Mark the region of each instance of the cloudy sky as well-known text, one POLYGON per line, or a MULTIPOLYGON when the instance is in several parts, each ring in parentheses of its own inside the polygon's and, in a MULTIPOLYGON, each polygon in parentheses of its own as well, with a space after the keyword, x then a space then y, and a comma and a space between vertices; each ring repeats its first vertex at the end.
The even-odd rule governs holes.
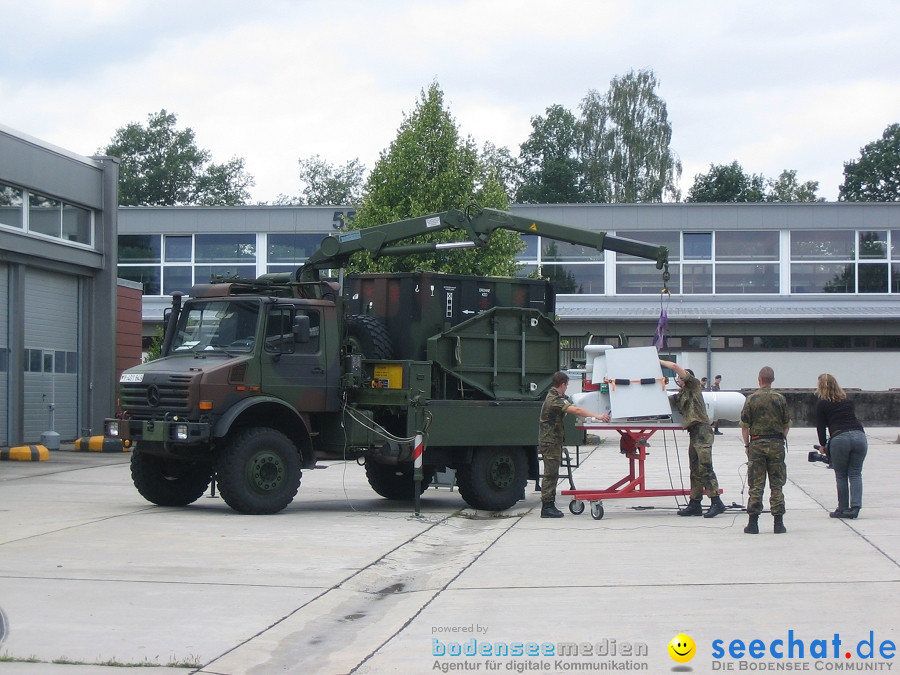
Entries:
POLYGON ((108 144, 117 129, 164 108, 178 115, 178 126, 193 128, 198 147, 209 150, 216 163, 242 156, 256 181, 252 201, 271 202, 280 194, 299 195, 298 159, 318 155, 336 165, 357 158, 370 169, 394 138, 405 113, 412 112, 423 89, 437 81, 461 133, 472 136, 480 148, 486 141, 517 151, 531 131, 530 119, 558 103, 577 113, 579 103, 590 88, 606 93, 611 79, 632 69, 653 69, 673 127, 672 148, 683 161, 682 191, 688 191, 696 174, 737 159, 746 172, 775 177, 784 169, 797 169, 799 181, 818 180, 820 197, 836 200, 845 161, 858 158, 860 149, 900 119, 900 3, 895 0, 669 0, 255 0, 0 0, 0 124, 85 156, 108 144))

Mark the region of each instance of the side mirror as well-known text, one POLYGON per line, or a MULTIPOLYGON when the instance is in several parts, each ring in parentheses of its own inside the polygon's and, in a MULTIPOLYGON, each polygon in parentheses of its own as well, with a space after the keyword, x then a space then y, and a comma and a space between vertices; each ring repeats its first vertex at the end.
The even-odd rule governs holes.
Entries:
POLYGON ((302 343, 308 343, 310 340, 310 319, 308 315, 299 314, 294 317, 292 332, 296 341, 302 343))

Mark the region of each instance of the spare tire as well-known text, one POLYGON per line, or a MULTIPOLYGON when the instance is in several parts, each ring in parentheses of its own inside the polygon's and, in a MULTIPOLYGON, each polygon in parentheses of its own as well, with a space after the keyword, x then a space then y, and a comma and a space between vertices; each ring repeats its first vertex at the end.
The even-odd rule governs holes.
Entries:
POLYGON ((376 318, 365 315, 348 315, 346 319, 345 341, 348 347, 349 352, 360 354, 366 359, 385 360, 393 359, 393 347, 391 338, 384 324, 376 318))

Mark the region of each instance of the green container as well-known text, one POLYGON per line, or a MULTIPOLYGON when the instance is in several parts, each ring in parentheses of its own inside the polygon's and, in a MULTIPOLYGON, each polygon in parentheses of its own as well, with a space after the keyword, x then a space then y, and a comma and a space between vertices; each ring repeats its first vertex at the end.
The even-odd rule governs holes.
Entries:
POLYGON ((385 325, 393 343, 394 359, 421 360, 426 358, 427 343, 429 339, 480 314, 496 307, 512 307, 532 309, 552 318, 555 313, 555 297, 551 284, 545 280, 504 277, 473 277, 432 272, 349 275, 345 281, 345 294, 349 313, 373 316, 385 325))

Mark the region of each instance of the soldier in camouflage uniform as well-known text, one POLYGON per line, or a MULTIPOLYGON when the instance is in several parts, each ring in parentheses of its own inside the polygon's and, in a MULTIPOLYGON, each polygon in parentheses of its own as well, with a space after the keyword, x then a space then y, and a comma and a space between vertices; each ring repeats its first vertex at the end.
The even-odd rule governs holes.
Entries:
POLYGON ((741 415, 740 423, 748 460, 748 472, 749 496, 747 510, 749 517, 748 525, 744 529, 745 533, 758 534, 758 519, 762 509, 762 497, 768 477, 770 491, 770 509, 774 519, 774 533, 786 533, 783 521, 785 506, 782 488, 786 484, 785 440, 791 424, 791 420, 786 400, 782 395, 771 389, 771 385, 774 380, 774 370, 767 365, 758 372, 759 389, 747 397, 741 415))
POLYGON ((701 516, 711 518, 725 511, 726 507, 720 496, 716 473, 713 468, 712 457, 713 432, 702 395, 702 384, 696 378, 691 370, 683 368, 673 361, 660 360, 660 365, 670 369, 678 376, 677 383, 681 391, 674 396, 674 401, 683 418, 684 427, 688 430, 690 440, 689 449, 690 475, 691 488, 688 506, 678 511, 678 516, 701 516), (711 504, 706 514, 703 514, 701 502, 704 489, 711 499, 711 504))
POLYGON ((541 488, 542 518, 561 518, 564 514, 555 507, 555 497, 559 474, 564 436, 563 415, 567 413, 582 417, 593 417, 605 422, 610 422, 610 414, 597 414, 575 405, 565 395, 569 380, 567 373, 560 371, 555 373, 551 381, 551 387, 541 408, 539 431, 539 443, 543 461, 543 470, 541 488))

